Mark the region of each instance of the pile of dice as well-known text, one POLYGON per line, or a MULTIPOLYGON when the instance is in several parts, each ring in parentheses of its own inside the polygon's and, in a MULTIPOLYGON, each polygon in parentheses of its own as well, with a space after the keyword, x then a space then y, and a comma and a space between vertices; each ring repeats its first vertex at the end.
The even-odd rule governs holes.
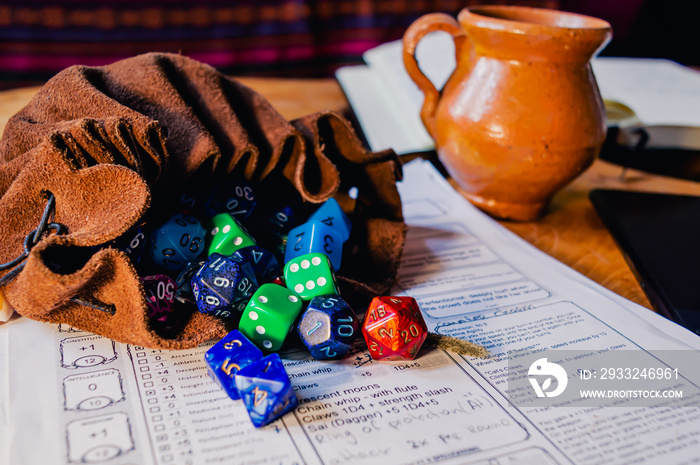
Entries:
MULTIPOLYGON (((176 333, 179 316, 178 305, 195 306, 199 311, 225 320, 234 330, 206 352, 205 358, 212 377, 234 399, 242 398, 255 426, 262 426, 295 407, 297 400, 281 360, 277 354, 294 328, 314 358, 320 360, 340 359, 347 356, 361 327, 356 314, 340 296, 334 274, 340 268, 343 246, 350 236, 351 222, 335 199, 331 198, 314 211, 303 224, 296 225, 294 210, 288 206, 270 209, 247 225, 258 230, 267 248, 260 246, 244 226, 251 217, 256 201, 253 189, 245 183, 236 182, 214 190, 201 209, 180 211, 149 232, 143 223, 111 245, 120 248, 144 269, 161 269, 160 273, 144 276, 141 280, 147 299, 151 326, 162 334, 176 333), (211 218, 202 225, 194 213, 211 218)), ((409 297, 376 297, 367 310, 362 331, 372 357, 378 359, 413 359, 427 335, 427 329, 415 300, 409 297)), ((195 207, 193 199, 187 206, 195 207)))

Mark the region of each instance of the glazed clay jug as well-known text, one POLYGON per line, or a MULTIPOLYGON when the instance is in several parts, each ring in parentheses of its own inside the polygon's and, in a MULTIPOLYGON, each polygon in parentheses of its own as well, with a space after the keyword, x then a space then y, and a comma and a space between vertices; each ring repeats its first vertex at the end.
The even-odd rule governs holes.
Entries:
POLYGON ((531 220, 542 214, 554 194, 588 167, 597 155, 604 139, 606 129, 603 105, 589 61, 612 37, 608 22, 587 16, 534 8, 499 6, 479 6, 462 9, 456 22, 451 16, 438 13, 422 16, 409 27, 403 38, 403 59, 408 73, 425 95, 420 118, 435 141, 439 158, 473 204, 495 217, 524 221, 531 220), (457 67, 442 90, 438 91, 420 69, 415 57, 416 46, 424 35, 437 30, 448 32, 455 41, 457 67))

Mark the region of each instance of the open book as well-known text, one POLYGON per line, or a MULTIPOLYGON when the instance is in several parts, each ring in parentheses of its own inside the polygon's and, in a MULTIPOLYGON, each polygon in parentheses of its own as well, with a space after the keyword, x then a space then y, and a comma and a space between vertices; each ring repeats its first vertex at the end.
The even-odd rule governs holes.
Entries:
MULTIPOLYGON (((620 144, 634 146, 639 140, 638 129, 643 127, 649 136, 646 147, 659 148, 680 148, 700 150, 700 73, 669 60, 657 59, 610 58, 604 57, 593 60, 593 69, 608 111, 608 126, 619 126, 618 140, 620 144)), ((374 48, 363 54, 366 65, 339 68, 336 75, 361 125, 370 146, 375 151, 391 148, 400 154, 431 150, 434 146, 419 117, 423 95, 407 74, 403 66, 401 41, 393 41, 374 48)), ((439 90, 449 77, 455 65, 454 46, 451 38, 447 33, 437 32, 426 36, 418 45, 417 58, 422 69, 439 90)))

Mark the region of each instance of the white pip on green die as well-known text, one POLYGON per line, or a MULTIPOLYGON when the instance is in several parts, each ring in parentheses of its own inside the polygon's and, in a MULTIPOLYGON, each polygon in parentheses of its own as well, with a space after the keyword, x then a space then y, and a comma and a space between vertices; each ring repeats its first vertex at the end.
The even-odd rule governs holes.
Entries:
POLYGON ((338 295, 339 293, 330 261, 326 255, 321 253, 309 253, 289 260, 285 266, 284 271, 284 276, 286 287, 301 296, 302 300, 309 301, 317 296, 328 295, 338 295))
POLYGON ((279 350, 284 342, 303 306, 300 296, 286 288, 277 284, 269 283, 261 285, 251 298, 246 307, 239 323, 239 331, 257 346, 265 351, 272 352, 279 350))
POLYGON ((209 256, 216 253, 229 256, 238 250, 245 247, 256 245, 255 241, 241 224, 232 216, 228 213, 222 213, 213 217, 206 225, 206 235, 207 253, 209 256))

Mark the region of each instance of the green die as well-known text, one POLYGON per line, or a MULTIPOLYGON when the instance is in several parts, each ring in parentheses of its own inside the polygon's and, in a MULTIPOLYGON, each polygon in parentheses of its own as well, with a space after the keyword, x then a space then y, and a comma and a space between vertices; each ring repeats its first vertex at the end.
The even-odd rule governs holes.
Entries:
POLYGON ((210 255, 217 253, 228 256, 232 255, 236 251, 244 247, 256 245, 256 243, 241 224, 228 213, 222 213, 213 217, 210 222, 206 224, 205 228, 207 232, 206 237, 207 247, 207 254, 210 255))
POLYGON ((239 331, 257 346, 271 352, 279 350, 282 346, 295 321, 303 306, 300 297, 285 287, 276 284, 269 283, 261 285, 251 298, 246 307, 239 323, 239 331))
POLYGON ((311 253, 302 255, 288 261, 284 269, 284 273, 285 283, 288 288, 301 296, 302 300, 309 301, 317 296, 330 295, 337 295, 339 294, 330 262, 327 256, 321 253, 311 253))

